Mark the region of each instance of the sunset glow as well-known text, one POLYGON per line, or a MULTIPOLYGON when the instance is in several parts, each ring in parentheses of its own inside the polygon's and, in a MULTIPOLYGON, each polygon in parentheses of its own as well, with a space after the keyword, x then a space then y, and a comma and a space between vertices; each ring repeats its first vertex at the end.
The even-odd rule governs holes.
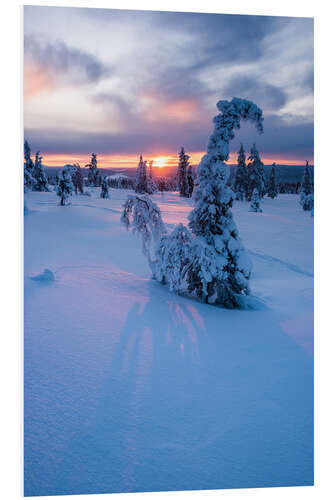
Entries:
POLYGON ((160 157, 154 158, 153 162, 153 166, 160 168, 164 167, 166 165, 167 159, 167 158, 162 156, 160 157))
MULTIPOLYGON (((139 155, 128 155, 98 154, 97 152, 98 168, 137 168, 139 160, 139 155)), ((72 164, 78 162, 82 168, 89 162, 90 154, 83 154, 79 153, 75 154, 60 153, 58 154, 43 154, 43 161, 44 165, 54 167, 61 167, 68 163, 72 164)), ((145 154, 143 151, 143 158, 149 162, 150 158, 153 162, 153 167, 161 171, 164 168, 177 167, 178 163, 178 154, 156 156, 150 153, 145 154)), ((263 155, 262 160, 265 165, 270 165, 274 162, 278 165, 304 165, 307 158, 298 160, 298 159, 271 155, 267 156, 263 155)), ((187 152, 190 156, 190 163, 195 166, 199 164, 202 157, 205 153, 203 150, 196 152, 187 152)), ((237 164, 237 153, 231 153, 228 164, 237 164)))

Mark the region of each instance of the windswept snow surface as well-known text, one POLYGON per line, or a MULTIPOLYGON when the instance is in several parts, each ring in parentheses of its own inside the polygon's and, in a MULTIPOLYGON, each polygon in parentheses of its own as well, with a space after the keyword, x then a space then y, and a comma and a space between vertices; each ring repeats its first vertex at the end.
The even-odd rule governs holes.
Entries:
MULTIPOLYGON (((301 208, 296 195, 281 195, 275 200, 263 199, 263 213, 250 213, 248 202, 235 202, 233 213, 245 246, 253 259, 252 291, 257 305, 255 310, 226 310, 174 295, 164 286, 150 279, 150 270, 142 254, 140 241, 122 226, 119 219, 128 191, 110 188, 110 199, 100 199, 96 188, 91 197, 73 196, 71 206, 60 207, 55 193, 26 193, 29 212, 25 217, 25 496, 45 495, 306 485, 313 485, 313 218, 301 208), (44 271, 51 268, 56 280, 33 281, 29 278, 44 271)), ((192 202, 175 193, 153 196, 158 203, 169 230, 178 222, 186 223, 192 202)))

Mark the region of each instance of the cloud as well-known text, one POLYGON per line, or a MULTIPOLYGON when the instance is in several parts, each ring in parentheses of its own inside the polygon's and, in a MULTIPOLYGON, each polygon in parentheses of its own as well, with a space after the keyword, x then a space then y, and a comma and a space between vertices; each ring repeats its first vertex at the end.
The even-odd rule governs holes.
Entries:
POLYGON ((287 100, 287 94, 283 89, 269 83, 267 83, 254 76, 244 75, 237 75, 230 80, 227 86, 225 86, 223 90, 227 99, 229 99, 235 96, 242 96, 242 98, 250 99, 263 109, 268 110, 278 110, 286 104, 287 100))
MULTIPOLYGON (((79 152, 88 154, 92 151, 102 154, 114 154, 165 153, 176 154, 182 144, 190 152, 205 151, 213 126, 209 120, 205 125, 194 123, 190 124, 185 127, 177 121, 171 129, 168 124, 158 123, 151 127, 139 123, 139 126, 123 133, 114 133, 74 132, 69 134, 59 129, 26 130, 25 135, 33 149, 38 149, 52 153, 68 153, 79 152)), ((313 156, 313 124, 307 123, 287 123, 279 116, 273 115, 266 118, 264 122, 264 134, 258 135, 254 128, 245 123, 237 133, 235 138, 230 144, 230 149, 232 153, 239 149, 239 143, 243 142, 247 151, 254 141, 262 153, 268 158, 270 154, 287 157, 312 160, 313 156)))
MULTIPOLYGON (((247 98, 257 103, 263 109, 265 117, 265 133, 259 138, 245 126, 238 132, 247 144, 256 140, 261 150, 288 153, 313 149, 312 93, 313 81, 313 24, 311 20, 292 18, 206 14, 71 8, 29 7, 25 9, 26 55, 26 67, 32 65, 31 95, 44 91, 40 99, 32 99, 25 107, 25 119, 28 134, 36 140, 36 145, 46 152, 98 151, 112 153, 135 153, 160 149, 164 152, 176 152, 181 144, 191 151, 205 150, 212 128, 211 120, 216 112, 215 103, 220 99, 230 99, 235 96, 247 98), (66 130, 59 130, 62 123, 66 130)), ((231 145, 231 149, 239 147, 235 140, 231 145)))
POLYGON ((52 72, 55 79, 66 79, 71 82, 76 84, 89 83, 96 83, 103 77, 110 74, 110 69, 104 66, 100 60, 94 55, 77 48, 68 46, 65 42, 59 40, 51 41, 43 41, 30 34, 25 36, 24 44, 25 56, 25 63, 29 64, 31 62, 39 66, 40 71, 45 71, 52 72))

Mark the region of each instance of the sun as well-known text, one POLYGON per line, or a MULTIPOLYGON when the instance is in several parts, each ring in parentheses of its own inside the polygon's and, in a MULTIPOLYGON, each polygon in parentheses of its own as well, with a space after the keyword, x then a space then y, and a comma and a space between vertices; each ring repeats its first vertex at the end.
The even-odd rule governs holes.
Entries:
POLYGON ((153 165, 159 168, 161 168, 165 166, 167 159, 166 157, 162 156, 154 158, 153 163, 153 165))

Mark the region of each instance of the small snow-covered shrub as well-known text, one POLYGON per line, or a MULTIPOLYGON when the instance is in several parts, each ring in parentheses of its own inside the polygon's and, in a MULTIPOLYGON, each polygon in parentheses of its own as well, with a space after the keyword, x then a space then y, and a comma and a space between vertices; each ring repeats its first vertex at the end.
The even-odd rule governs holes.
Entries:
POLYGON ((241 242, 231 209, 234 196, 232 191, 227 185, 229 168, 225 162, 229 157, 229 141, 234 138, 234 129, 240 128, 240 120, 249 120, 254 122, 259 132, 263 132, 263 122, 262 111, 253 103, 243 99, 235 98, 231 101, 218 101, 217 106, 220 113, 214 119, 215 128, 208 145, 207 152, 202 159, 197 170, 197 177, 193 195, 195 206, 189 217, 189 230, 180 223, 170 235, 164 235, 165 231, 159 208, 147 197, 129 196, 124 208, 121 220, 129 227, 131 222, 129 215, 133 214, 132 224, 134 232, 141 234, 144 253, 147 257, 155 278, 164 283, 168 283, 171 290, 194 296, 213 304, 219 304, 231 308, 240 307, 242 303, 242 296, 249 293, 249 282, 251 271, 251 262, 241 242), (154 248, 151 254, 152 239, 154 242, 154 248))

